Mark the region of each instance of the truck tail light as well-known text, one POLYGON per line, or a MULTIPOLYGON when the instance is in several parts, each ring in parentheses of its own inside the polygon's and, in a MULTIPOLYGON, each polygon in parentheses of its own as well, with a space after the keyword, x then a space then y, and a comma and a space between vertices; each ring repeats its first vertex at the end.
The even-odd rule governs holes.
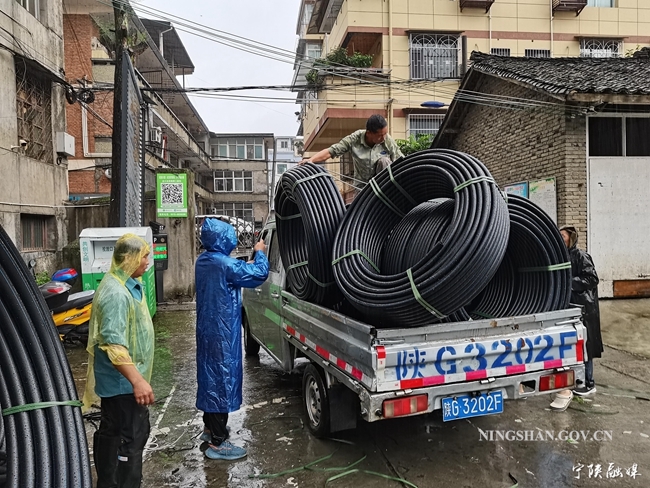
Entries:
POLYGON ((387 400, 383 402, 383 418, 390 418, 404 416, 426 411, 428 408, 428 396, 426 395, 419 395, 404 397, 396 399, 387 400))
POLYGON ((539 391, 546 391, 570 387, 574 386, 575 382, 575 374, 573 370, 552 374, 540 377, 539 386, 539 391))

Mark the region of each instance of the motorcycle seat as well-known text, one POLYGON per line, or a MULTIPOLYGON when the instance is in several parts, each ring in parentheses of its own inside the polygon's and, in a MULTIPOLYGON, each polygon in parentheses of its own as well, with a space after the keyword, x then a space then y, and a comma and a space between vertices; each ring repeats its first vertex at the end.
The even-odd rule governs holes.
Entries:
POLYGON ((89 290, 81 292, 72 294, 68 297, 68 301, 63 305, 52 310, 52 314, 56 314, 75 308, 80 309, 92 302, 94 295, 94 290, 89 290))

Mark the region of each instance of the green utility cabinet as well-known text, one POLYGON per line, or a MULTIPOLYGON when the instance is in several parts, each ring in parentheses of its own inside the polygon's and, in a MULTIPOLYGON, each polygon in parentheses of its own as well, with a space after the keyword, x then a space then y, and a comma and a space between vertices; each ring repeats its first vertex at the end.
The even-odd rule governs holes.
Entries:
POLYGON ((117 228, 88 228, 83 230, 80 235, 80 246, 83 290, 96 290, 105 274, 110 270, 115 242, 124 234, 133 233, 143 238, 148 244, 151 250, 147 269, 142 277, 143 288, 150 314, 153 318, 157 307, 155 285, 153 236, 151 227, 121 227, 117 228))

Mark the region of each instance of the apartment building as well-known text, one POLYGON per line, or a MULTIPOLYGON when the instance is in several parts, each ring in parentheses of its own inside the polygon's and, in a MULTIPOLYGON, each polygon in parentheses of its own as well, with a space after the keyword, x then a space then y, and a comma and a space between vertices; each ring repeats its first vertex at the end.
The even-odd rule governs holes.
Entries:
POLYGON ((283 174, 298 164, 302 158, 302 137, 290 136, 276 136, 274 144, 274 150, 269 152, 268 174, 269 194, 269 202, 270 208, 273 208, 273 201, 275 197, 275 189, 283 174))
POLYGON ((269 213, 269 164, 273 163, 269 155, 273 151, 274 141, 274 135, 267 133, 242 133, 222 134, 210 133, 209 144, 214 180, 214 189, 215 195, 214 202, 205 213, 209 214, 226 215, 243 219, 247 222, 253 222, 256 229, 261 229, 269 213))
POLYGON ((477 51, 504 56, 553 57, 581 56, 622 57, 640 47, 650 45, 650 2, 642 0, 303 0, 300 7, 297 30, 299 38, 295 67, 294 84, 301 110, 301 132, 306 153, 313 154, 363 126, 368 116, 377 112, 388 119, 390 132, 397 140, 420 134, 435 135, 467 69, 469 53, 477 51), (349 56, 357 52, 368 56, 371 62, 362 67, 347 67, 340 63, 319 66, 310 74, 319 47, 323 56, 338 48, 344 48, 349 56))
MULTIPOLYGON (((196 109, 182 89, 186 76, 193 74, 194 66, 176 30, 169 22, 140 19, 133 13, 129 20, 130 33, 137 44, 130 46, 139 85, 144 95, 143 122, 139 138, 144 147, 145 171, 145 192, 155 189, 154 169, 159 168, 191 168, 195 175, 195 194, 198 211, 211 204, 213 197, 212 170, 209 157, 204 148, 209 131, 196 109), (156 89, 176 90, 180 92, 163 91, 157 93, 156 89)), ((113 101, 114 61, 111 46, 111 31, 114 27, 113 10, 109 5, 90 0, 64 0, 65 13, 63 17, 66 77, 74 87, 91 89, 94 94, 94 103, 76 103, 67 107, 68 124, 76 142, 75 157, 70 160, 68 176, 70 199, 76 200, 109 195, 111 184, 113 101)))
POLYGON ((58 253, 67 242, 64 203, 67 199, 67 167, 71 149, 64 144, 71 141, 66 133, 64 61, 63 56, 62 6, 60 1, 0 0, 0 116, 0 163, 2 174, 0 181, 0 224, 21 252, 25 262, 35 258, 37 264, 36 271, 52 269, 58 264, 58 253))

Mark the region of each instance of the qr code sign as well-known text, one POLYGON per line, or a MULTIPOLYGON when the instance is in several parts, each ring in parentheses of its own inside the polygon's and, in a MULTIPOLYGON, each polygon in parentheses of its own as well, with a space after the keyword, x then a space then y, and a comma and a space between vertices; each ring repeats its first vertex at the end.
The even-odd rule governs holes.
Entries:
POLYGON ((162 191, 161 202, 163 204, 174 204, 183 205, 183 187, 182 183, 161 183, 161 190, 162 191))

